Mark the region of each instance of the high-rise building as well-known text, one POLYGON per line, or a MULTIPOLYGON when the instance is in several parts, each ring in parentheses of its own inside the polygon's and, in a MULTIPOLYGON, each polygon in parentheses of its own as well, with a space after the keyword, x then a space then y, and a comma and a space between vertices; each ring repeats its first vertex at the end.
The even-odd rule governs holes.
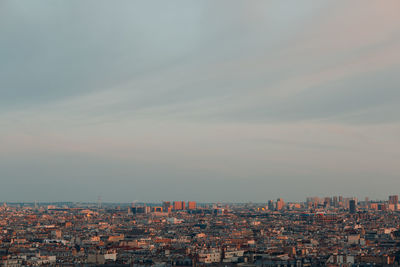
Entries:
POLYGON ((336 209, 339 205, 339 203, 338 198, 339 197, 335 196, 333 198, 333 205, 336 209))
POLYGON ((349 210, 351 214, 355 214, 356 212, 356 200, 352 199, 350 199, 349 202, 349 210))
POLYGON ((171 208, 171 204, 170 201, 164 201, 162 205, 164 213, 165 212, 169 212, 171 208))
POLYGON ((279 198, 277 199, 276 208, 278 211, 283 209, 285 204, 283 200, 284 199, 279 198))
POLYGON ((391 195, 393 196, 389 196, 389 208, 392 210, 398 210, 398 204, 399 202, 398 195, 391 195))
POLYGON ((399 195, 391 195, 393 196, 389 196, 389 204, 392 204, 397 205, 399 203, 398 196, 399 195))
POLYGON ((174 210, 184 210, 186 205, 185 206, 185 202, 183 201, 175 201, 173 202, 174 208, 174 210))
POLYGON ((331 198, 329 197, 325 197, 324 200, 324 207, 326 208, 331 206, 331 198))
POLYGON ((274 210, 274 202, 271 200, 269 200, 268 203, 268 210, 272 210, 270 211, 274 210))
POLYGON ((190 210, 194 210, 198 207, 197 206, 195 201, 189 201, 188 204, 188 209, 190 210))

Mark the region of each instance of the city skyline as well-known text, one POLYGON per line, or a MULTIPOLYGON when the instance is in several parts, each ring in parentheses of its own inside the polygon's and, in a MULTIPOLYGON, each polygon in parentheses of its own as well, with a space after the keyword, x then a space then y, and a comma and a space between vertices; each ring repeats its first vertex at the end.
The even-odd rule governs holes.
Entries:
POLYGON ((221 204, 222 205, 265 205, 267 206, 271 203, 283 203, 280 205, 292 204, 296 203, 303 204, 310 202, 316 202, 322 204, 327 201, 332 202, 343 203, 341 204, 347 203, 352 200, 355 200, 355 203, 376 203, 399 204, 399 195, 395 195, 387 195, 386 198, 373 199, 367 196, 362 197, 351 195, 342 196, 344 195, 318 196, 308 196, 301 200, 290 200, 280 197, 273 199, 266 199, 263 201, 256 202, 250 201, 245 202, 231 201, 215 201, 217 202, 206 200, 201 201, 190 199, 173 199, 165 200, 167 199, 149 201, 135 200, 127 202, 103 201, 102 197, 98 196, 97 200, 89 201, 76 201, 72 200, 68 201, 40 201, 36 200, 32 201, 0 201, 4 205, 11 204, 13 205, 18 204, 31 205, 66 204, 72 204, 76 205, 80 204, 84 205, 88 204, 100 206, 103 205, 120 205, 127 206, 160 205, 164 206, 166 204, 174 210, 179 210, 192 209, 199 205, 221 204), (179 209, 176 205, 181 205, 179 209))
POLYGON ((166 201, 157 205, 133 205, 76 203, 40 204, 26 205, 4 204, 0 206, 0 256, 0 264, 7 266, 125 266, 143 267, 148 266, 199 266, 244 266, 251 267, 312 266, 349 267, 372 266, 399 266, 400 259, 398 245, 400 241, 400 207, 398 195, 392 195, 384 202, 357 201, 353 198, 334 197, 330 198, 309 198, 303 203, 286 203, 281 197, 275 201, 268 201, 268 205, 249 204, 243 205, 229 204, 198 205, 194 202, 189 202, 187 207, 182 201, 166 201))
POLYGON ((6 1, 0 3, 0 201, 12 202, 27 201, 96 201, 99 195, 107 202, 157 201, 168 199, 219 202, 264 202, 282 197, 286 201, 300 201, 311 195, 368 196, 372 199, 385 199, 400 192, 400 78, 398 74, 400 67, 400 28, 400 1, 365 1, 335 2, 308 0, 297 3, 285 3, 281 1, 181 1, 177 4, 167 2, 51 1, 6 1))

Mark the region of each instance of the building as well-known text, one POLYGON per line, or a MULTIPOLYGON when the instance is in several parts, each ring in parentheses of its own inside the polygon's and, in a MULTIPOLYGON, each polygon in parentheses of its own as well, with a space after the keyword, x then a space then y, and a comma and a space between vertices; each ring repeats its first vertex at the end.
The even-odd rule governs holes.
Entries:
POLYGON ((336 209, 339 205, 339 201, 337 196, 334 196, 332 200, 333 204, 333 205, 336 209))
POLYGON ((325 197, 324 200, 324 207, 326 208, 331 206, 331 198, 329 197, 325 197))
POLYGON ((284 199, 278 198, 277 201, 276 205, 276 209, 279 211, 283 209, 285 204, 283 200, 284 199))
POLYGON ((164 201, 162 204, 163 211, 165 212, 169 212, 171 209, 171 205, 170 201, 164 201))
POLYGON ((393 196, 389 196, 389 205, 393 205, 394 208, 392 209, 397 210, 398 208, 398 204, 399 202, 398 195, 391 195, 393 196))
POLYGON ((163 212, 163 207, 159 206, 155 206, 157 207, 152 207, 153 212, 163 212))
POLYGON ((174 210, 184 210, 185 208, 185 202, 183 201, 175 201, 173 202, 174 210))
POLYGON ((188 204, 188 209, 191 210, 195 210, 197 207, 197 205, 195 201, 189 201, 188 204))
POLYGON ((131 213, 134 214, 146 214, 150 212, 151 208, 146 206, 134 206, 136 207, 131 207, 131 213))
POLYGON ((198 259, 200 263, 205 263, 209 264, 213 263, 217 263, 221 261, 221 253, 220 251, 215 249, 216 250, 207 251, 203 251, 198 254, 198 259))
POLYGON ((352 199, 350 200, 349 201, 349 210, 351 214, 355 214, 356 212, 356 200, 352 199))
POLYGON ((112 253, 104 254, 97 253, 95 254, 89 254, 88 257, 87 262, 91 264, 94 264, 103 265, 108 261, 115 262, 117 257, 117 255, 116 253, 112 253))
POLYGON ((269 200, 268 203, 268 210, 273 211, 274 209, 274 202, 271 200, 269 200))

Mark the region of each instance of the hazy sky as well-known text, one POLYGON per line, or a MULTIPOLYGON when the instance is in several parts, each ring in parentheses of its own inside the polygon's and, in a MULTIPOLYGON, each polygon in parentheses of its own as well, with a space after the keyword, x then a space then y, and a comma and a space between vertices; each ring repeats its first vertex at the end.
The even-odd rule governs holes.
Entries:
POLYGON ((306 1, 255 1, 182 0, 162 1, 89 1, 73 0, 11 1, 1 0, 0 9, 0 201, 96 201, 99 195, 106 201, 150 201, 173 200, 218 201, 265 201, 279 197, 289 200, 304 200, 306 196, 323 196, 336 195, 381 198, 400 191, 400 1, 306 1))

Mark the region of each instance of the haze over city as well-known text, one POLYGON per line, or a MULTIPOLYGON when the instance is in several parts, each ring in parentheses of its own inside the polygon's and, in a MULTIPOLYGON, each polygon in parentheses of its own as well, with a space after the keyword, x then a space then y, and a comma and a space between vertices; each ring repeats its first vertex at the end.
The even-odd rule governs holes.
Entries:
POLYGON ((308 196, 352 196, 385 199, 391 194, 398 194, 400 187, 400 30, 399 1, 233 1, 6 1, 0 3, 0 201, 96 201, 100 195, 104 202, 160 202, 164 200, 191 200, 201 202, 263 202, 281 197, 288 201, 304 200, 308 196))

